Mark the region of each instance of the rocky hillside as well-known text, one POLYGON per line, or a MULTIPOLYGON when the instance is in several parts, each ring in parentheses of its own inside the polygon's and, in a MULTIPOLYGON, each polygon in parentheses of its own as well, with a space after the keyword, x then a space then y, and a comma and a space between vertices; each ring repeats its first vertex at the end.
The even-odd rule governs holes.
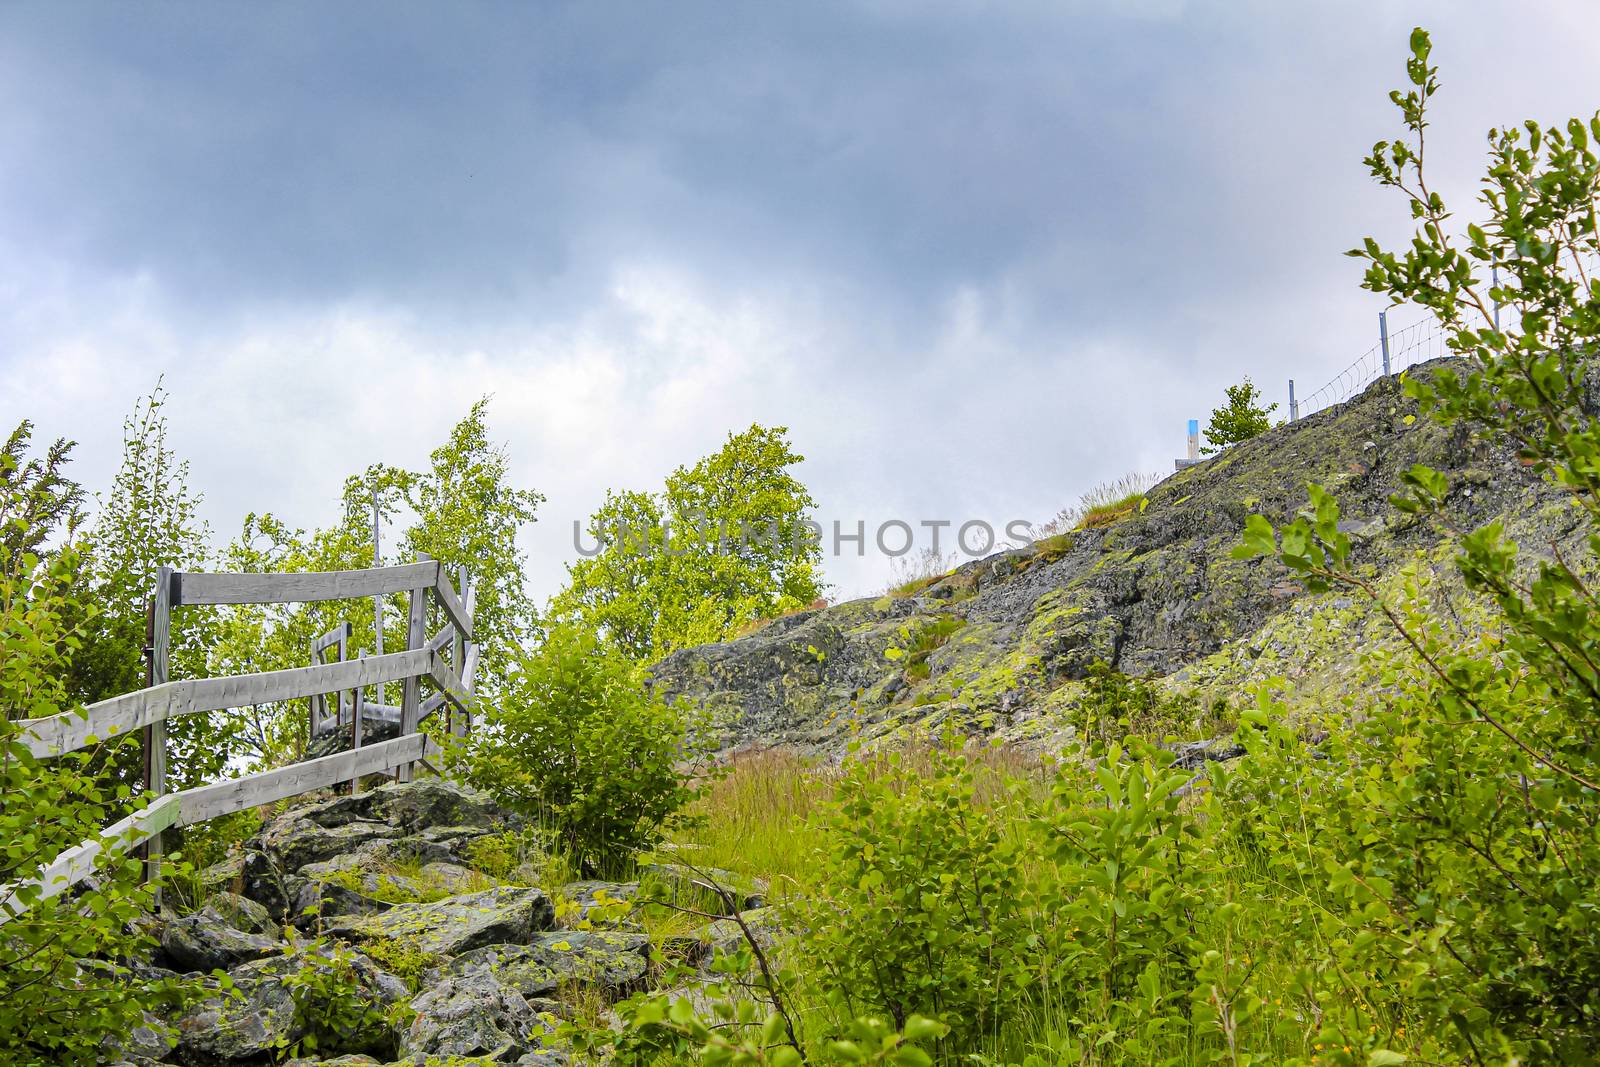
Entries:
MULTIPOLYGON (((516 821, 478 794, 439 780, 426 779, 297 805, 270 822, 233 861, 205 872, 209 894, 201 910, 159 924, 160 953, 145 973, 187 974, 210 990, 204 1000, 169 1020, 176 1032, 169 1040, 156 1025, 135 1032, 118 1054, 126 1064, 175 1063, 192 1067, 231 1067, 275 1063, 302 1050, 298 1064, 458 1063, 559 1064, 567 1061, 541 1041, 560 1021, 587 1007, 602 1013, 616 997, 655 985, 663 971, 661 956, 693 967, 741 936, 730 921, 711 922, 696 931, 650 935, 607 904, 637 896, 639 882, 557 881, 537 859, 519 850, 516 821)), ((698 910, 716 906, 699 873, 671 863, 645 867, 653 899, 683 897, 698 910)), ((724 899, 757 928, 764 922, 759 892, 746 885, 724 899)), ((718 885, 734 886, 733 877, 715 871, 718 885)))
MULTIPOLYGON (((937 729, 947 722, 1049 748, 1063 739, 1063 710, 1072 707, 1089 666, 1101 660, 1127 673, 1162 677, 1173 686, 1200 689, 1278 674, 1291 678, 1337 669, 1357 649, 1349 640, 1311 649, 1304 640, 1307 620, 1351 611, 1347 599, 1308 598, 1302 586, 1274 561, 1242 561, 1231 558, 1247 516, 1258 511, 1278 523, 1304 505, 1308 481, 1335 491, 1362 563, 1380 574, 1440 547, 1434 528, 1401 515, 1388 502, 1408 467, 1422 462, 1450 476, 1458 515, 1473 525, 1504 516, 1520 541, 1534 548, 1573 534, 1571 511, 1509 452, 1476 442, 1464 429, 1447 431, 1417 412, 1395 379, 1387 377, 1350 402, 1283 426, 1169 477, 1150 492, 1144 508, 1100 529, 1085 529, 969 563, 914 594, 859 600, 776 620, 749 637, 676 653, 657 667, 657 683, 667 693, 704 699, 725 717, 734 744, 790 743, 833 752, 852 734, 871 740, 913 728, 937 729)), ((1423 365, 1410 373, 1431 375, 1437 365, 1423 365)))

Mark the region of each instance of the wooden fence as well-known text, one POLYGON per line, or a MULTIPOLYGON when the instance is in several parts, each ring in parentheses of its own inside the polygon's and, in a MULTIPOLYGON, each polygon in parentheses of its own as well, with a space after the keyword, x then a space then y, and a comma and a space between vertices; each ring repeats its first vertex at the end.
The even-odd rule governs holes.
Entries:
MULTIPOLYGON (((149 805, 60 855, 33 880, 41 899, 57 895, 91 875, 100 854, 126 852, 144 843, 151 872, 159 870, 162 832, 345 782, 357 788, 362 775, 391 771, 400 781, 410 781, 416 764, 437 753, 437 746, 420 728, 440 708, 448 708, 448 732, 464 736, 470 729, 479 649, 473 639, 475 591, 463 572, 459 594, 441 562, 426 557, 413 564, 348 571, 295 573, 211 573, 159 570, 150 613, 150 686, 53 717, 25 721, 22 740, 37 757, 52 758, 142 729, 149 805), (229 677, 168 681, 171 611, 181 606, 298 603, 372 597, 408 593, 407 641, 403 651, 346 659, 350 630, 347 623, 312 642, 310 666, 229 677), (350 725, 349 750, 273 770, 169 793, 166 780, 167 722, 181 716, 309 697, 311 736, 350 725), (363 688, 400 681, 403 701, 397 706, 364 702, 363 688), (397 721, 399 737, 363 746, 363 721, 397 721), (446 623, 431 640, 425 638, 429 597, 438 604, 446 623), (338 650, 339 660, 322 662, 329 650, 338 650), (327 695, 335 694, 334 712, 328 712, 327 695), (424 698, 424 681, 435 691, 424 698)), ((0 924, 24 911, 16 885, 0 888, 0 924)))

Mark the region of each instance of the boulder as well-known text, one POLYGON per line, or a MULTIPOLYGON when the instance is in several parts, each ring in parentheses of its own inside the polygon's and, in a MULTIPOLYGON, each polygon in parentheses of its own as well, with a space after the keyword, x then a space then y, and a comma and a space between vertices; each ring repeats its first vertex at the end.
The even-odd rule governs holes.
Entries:
POLYGON ((531 999, 555 993, 564 982, 576 982, 595 986, 615 996, 641 989, 649 967, 650 940, 643 934, 608 931, 563 931, 538 934, 526 945, 489 945, 458 956, 449 967, 454 974, 491 973, 501 983, 531 999))
POLYGON ((281 863, 271 854, 256 849, 245 852, 241 871, 242 895, 264 907, 272 919, 281 921, 290 917, 304 879, 285 871, 281 863))
POLYGON ((325 878, 330 874, 397 865, 451 861, 453 854, 447 845, 416 834, 369 841, 349 851, 318 862, 309 864, 299 870, 300 875, 310 879, 325 878))
POLYGON ((116 1040, 108 1040, 102 1048, 102 1061, 134 1064, 152 1064, 166 1060, 177 1045, 177 1036, 159 1020, 148 1013, 144 1013, 141 1023, 116 1040))
POLYGON ((199 878, 203 891, 208 895, 223 891, 240 892, 244 884, 243 876, 245 857, 243 851, 233 851, 227 858, 200 871, 199 878))
POLYGON ((549 1030, 521 993, 502 984, 489 972, 452 975, 412 1000, 416 1014, 399 1041, 402 1060, 421 1065, 439 1057, 476 1057, 490 1063, 518 1063, 523 1057, 540 1052, 535 1034, 549 1030))
POLYGON ((309 865, 351 852, 371 841, 399 836, 399 830, 385 822, 354 818, 332 826, 323 826, 309 817, 296 813, 273 821, 254 839, 261 848, 275 855, 284 872, 297 872, 309 865))
POLYGON ((446 858, 452 861, 458 862, 470 859, 472 843, 497 831, 493 828, 481 826, 455 826, 445 825, 423 827, 415 831, 415 837, 432 844, 443 846, 450 853, 446 858))
POLYGON ((421 778, 409 783, 389 783, 364 795, 370 798, 370 817, 407 831, 428 827, 478 827, 488 830, 503 825, 508 818, 489 798, 477 792, 438 778, 421 778))
MULTIPOLYGON (((259 978, 250 972, 234 976, 235 992, 230 995, 218 989, 177 1021, 179 1062, 189 1067, 218 1067, 243 1062, 270 1062, 276 1051, 302 1036, 295 1024, 295 1007, 291 993, 279 981, 259 978)), ((241 972, 255 965, 246 963, 241 972)))
MULTIPOLYGON (((218 1067, 239 1063, 265 1063, 306 1036, 305 1024, 296 1015, 294 997, 283 978, 298 970, 330 967, 326 951, 314 949, 288 956, 280 956, 242 964, 229 975, 237 993, 230 996, 219 989, 178 1021, 178 1060, 193 1067, 218 1067)), ((366 1008, 383 1009, 408 996, 406 984, 358 953, 346 953, 355 975, 355 995, 366 1008)), ((387 1057, 395 1050, 397 1036, 387 1024, 370 1026, 347 1035, 342 1047, 326 1049, 330 1054, 369 1053, 387 1057)))
MULTIPOLYGON (((183 971, 228 970, 240 964, 277 954, 282 951, 282 945, 275 937, 238 930, 211 903, 198 912, 166 922, 161 931, 160 944, 168 960, 183 971)), ((256 908, 264 915, 265 909, 257 904, 256 908)))
POLYGON ((335 916, 355 916, 373 914, 388 910, 393 904, 376 899, 338 883, 307 880, 300 886, 294 905, 294 924, 299 928, 309 930, 322 919, 335 916))
POLYGON ((406 942, 419 950, 437 956, 455 956, 481 946, 495 944, 526 944, 535 932, 550 929, 555 913, 550 898, 539 889, 502 887, 426 903, 404 903, 377 914, 334 918, 324 926, 327 934, 353 940, 389 938, 406 942))
POLYGON ((260 904, 235 892, 214 892, 205 902, 207 906, 213 909, 228 923, 236 929, 253 934, 275 934, 275 926, 266 908, 260 904))

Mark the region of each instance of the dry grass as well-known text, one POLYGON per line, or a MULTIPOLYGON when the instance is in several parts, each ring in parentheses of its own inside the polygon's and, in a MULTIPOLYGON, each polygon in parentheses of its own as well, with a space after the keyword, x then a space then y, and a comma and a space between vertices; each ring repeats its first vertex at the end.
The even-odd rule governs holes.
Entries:
POLYGON ((1113 481, 1101 484, 1083 494, 1078 503, 1063 509, 1049 521, 1034 527, 1035 543, 1046 541, 1077 530, 1106 526, 1142 507, 1146 494, 1165 476, 1133 472, 1113 481))
POLYGON ((885 591, 886 595, 898 598, 913 596, 945 577, 959 564, 955 554, 946 555, 939 553, 931 546, 913 555, 896 559, 892 565, 892 577, 885 591))

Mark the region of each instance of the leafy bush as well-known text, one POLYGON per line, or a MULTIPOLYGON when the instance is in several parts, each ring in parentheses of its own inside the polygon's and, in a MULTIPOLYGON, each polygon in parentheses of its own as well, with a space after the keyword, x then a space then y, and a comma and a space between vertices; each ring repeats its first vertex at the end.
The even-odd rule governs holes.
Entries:
POLYGON ((1213 736, 1224 732, 1227 710, 1224 702, 1202 707, 1192 695, 1170 692, 1154 679, 1124 674, 1104 662, 1092 663, 1084 680, 1084 690, 1072 720, 1085 747, 1096 753, 1131 736, 1158 740, 1174 735, 1187 736, 1202 732, 1213 736))
POLYGON ((820 543, 809 523, 815 500, 791 470, 803 460, 789 441, 786 428, 755 426, 727 438, 720 450, 670 474, 661 493, 612 492, 590 520, 588 533, 599 545, 595 553, 569 566, 570 585, 552 600, 550 613, 556 621, 588 627, 610 646, 639 662, 654 662, 675 649, 724 640, 754 620, 776 617, 818 601, 823 591, 820 543))
POLYGON ((151 943, 134 922, 151 903, 136 859, 106 849, 96 861, 95 884, 45 901, 35 880, 43 867, 69 848, 91 839, 129 808, 130 790, 94 774, 96 752, 89 751, 40 762, 22 741, 19 720, 58 714, 72 707, 63 683, 67 661, 81 634, 68 620, 83 619, 89 611, 73 593, 79 557, 72 546, 49 552, 38 533, 59 515, 61 483, 50 464, 22 463, 26 423, 0 453, 0 843, 0 900, 0 973, 0 1058, 8 1062, 97 1063, 104 1043, 116 1041, 141 1022, 142 1013, 174 998, 181 990, 175 983, 145 983, 120 962, 148 949, 151 943))
POLYGON ((1183 1016, 1194 982, 1193 961, 1203 947, 1195 920, 1206 904, 1203 888, 1209 878, 1199 824, 1182 810, 1181 789, 1193 776, 1170 768, 1172 754, 1135 740, 1130 750, 1114 744, 1092 772, 1073 766, 1063 768, 1054 788, 1055 803, 1048 824, 1048 847, 1056 865, 1044 888, 1042 910, 1053 944, 1047 981, 1067 1016, 1081 1023, 1066 1050, 1076 1060, 1113 1041, 1124 1062, 1154 1062, 1166 1042, 1188 1030, 1183 1016))
POLYGON ((344 944, 320 939, 291 942, 287 957, 298 965, 286 971, 281 980, 294 1002, 296 1029, 302 1035, 290 1051, 296 1056, 307 1056, 320 1052, 334 1054, 348 1052, 390 1054, 394 1051, 394 1033, 415 1014, 405 1001, 386 1003, 371 981, 371 971, 357 953, 344 944))
POLYGON ((445 961, 402 938, 376 937, 362 941, 361 951, 382 969, 402 979, 413 990, 420 988, 422 979, 430 972, 442 966, 445 961))
POLYGON ((804 952, 816 967, 811 979, 825 992, 843 1000, 846 1018, 884 1011, 899 1030, 919 1013, 951 1022, 951 1042, 960 1047, 1011 1018, 1033 978, 1036 939, 1029 923, 1031 892, 1023 872, 1024 849, 1004 832, 1006 797, 978 806, 975 769, 959 752, 937 747, 922 766, 908 766, 898 752, 855 764, 841 777, 832 809, 826 816, 827 848, 811 898, 795 903, 795 927, 805 931, 804 952))
POLYGON ((911 680, 923 680, 929 677, 931 670, 928 660, 932 653, 945 645, 953 635, 967 624, 967 619, 954 615, 940 615, 920 622, 910 629, 902 645, 885 650, 887 657, 893 661, 902 661, 905 676, 911 680))
POLYGON ((508 808, 532 817, 551 832, 573 862, 589 875, 625 869, 634 853, 658 843, 696 793, 678 765, 693 761, 703 750, 702 725, 683 704, 671 704, 649 693, 636 665, 580 628, 555 626, 537 651, 523 655, 500 705, 488 725, 469 742, 459 766, 466 778, 508 808))
MULTIPOLYGON (((1522 459, 1559 487, 1589 528, 1585 544, 1528 560, 1497 522, 1459 535, 1459 573, 1492 614, 1487 626, 1462 634, 1430 608, 1415 581, 1396 604, 1357 565, 1333 495, 1312 485, 1308 509, 1280 530, 1252 515, 1241 554, 1274 556, 1317 589, 1349 588, 1373 599, 1414 655, 1385 665, 1377 680, 1390 695, 1365 722, 1334 732, 1325 745, 1328 768, 1297 768, 1304 748, 1263 713, 1254 745, 1266 777, 1229 783, 1236 804, 1279 795, 1293 783, 1299 810, 1260 829, 1250 843, 1264 862, 1288 874, 1307 852, 1310 820, 1328 879, 1314 932, 1332 951, 1328 966, 1367 976, 1371 993, 1327 1013, 1326 1036, 1349 1043, 1361 1022, 1391 1028, 1412 1012, 1457 1061, 1592 1063, 1600 1028, 1600 803, 1600 750, 1595 743, 1600 606, 1591 582, 1600 552, 1600 437, 1587 402, 1600 335, 1600 297, 1587 265, 1600 250, 1594 205, 1600 197, 1600 119, 1490 131, 1490 165, 1481 196, 1490 217, 1459 240, 1445 229, 1451 214, 1424 174, 1422 144, 1428 104, 1438 88, 1427 35, 1412 33, 1408 89, 1394 93, 1409 140, 1378 143, 1367 162, 1378 182, 1402 193, 1419 228, 1403 255, 1368 241, 1352 254, 1367 260, 1366 288, 1433 310, 1465 367, 1441 367, 1430 380, 1407 380, 1406 393, 1442 422, 1513 443, 1522 459), (1510 329, 1496 322, 1502 304, 1510 329)), ((1415 466, 1394 505, 1451 529, 1451 488, 1441 473, 1415 466)))
POLYGON ((1232 445, 1260 435, 1270 428, 1270 416, 1279 406, 1275 403, 1264 407, 1260 405, 1261 392, 1246 375, 1241 383, 1225 388, 1227 403, 1212 412, 1205 434, 1208 445, 1201 448, 1202 454, 1214 454, 1232 445))

